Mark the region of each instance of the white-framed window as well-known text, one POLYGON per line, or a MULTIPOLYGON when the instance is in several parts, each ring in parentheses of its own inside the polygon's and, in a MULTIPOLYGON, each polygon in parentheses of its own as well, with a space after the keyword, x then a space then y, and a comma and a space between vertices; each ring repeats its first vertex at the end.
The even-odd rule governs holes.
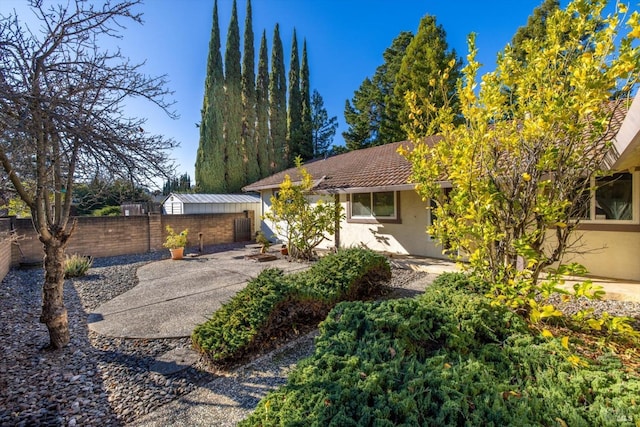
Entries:
POLYGON ((370 219, 393 220, 397 219, 397 197, 396 192, 390 191, 386 192, 354 193, 350 195, 350 217, 354 219, 370 219))
POLYGON ((630 173, 617 173, 607 177, 597 178, 595 184, 596 188, 592 203, 594 204, 594 215, 591 217, 596 220, 605 220, 632 221, 634 218, 633 175, 630 173))
POLYGON ((640 218, 638 210, 640 199, 638 180, 638 173, 623 172, 592 179, 591 185, 593 189, 590 193, 588 208, 588 212, 581 213, 580 218, 589 223, 628 224, 637 223, 640 218))

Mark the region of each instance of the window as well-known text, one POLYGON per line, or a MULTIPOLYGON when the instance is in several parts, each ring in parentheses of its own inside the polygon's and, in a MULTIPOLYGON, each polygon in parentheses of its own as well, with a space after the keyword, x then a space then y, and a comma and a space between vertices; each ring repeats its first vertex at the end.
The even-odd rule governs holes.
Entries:
POLYGON ((396 202, 396 192, 376 192, 374 193, 357 193, 351 194, 351 218, 358 219, 397 219, 396 202))
POLYGON ((633 185, 632 175, 628 173, 617 173, 611 176, 596 179, 595 204, 595 220, 633 220, 633 185))

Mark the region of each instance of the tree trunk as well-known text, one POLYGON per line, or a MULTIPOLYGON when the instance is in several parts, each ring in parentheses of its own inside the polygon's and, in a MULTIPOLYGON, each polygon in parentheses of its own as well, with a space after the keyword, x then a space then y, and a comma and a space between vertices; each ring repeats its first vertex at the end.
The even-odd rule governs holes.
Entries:
POLYGON ((70 341, 70 337, 67 313, 63 298, 64 280, 64 245, 56 239, 54 238, 44 242, 45 258, 44 256, 45 278, 43 287, 42 302, 42 312, 40 321, 46 325, 49 331, 50 341, 49 347, 52 349, 59 349, 67 345, 70 341))

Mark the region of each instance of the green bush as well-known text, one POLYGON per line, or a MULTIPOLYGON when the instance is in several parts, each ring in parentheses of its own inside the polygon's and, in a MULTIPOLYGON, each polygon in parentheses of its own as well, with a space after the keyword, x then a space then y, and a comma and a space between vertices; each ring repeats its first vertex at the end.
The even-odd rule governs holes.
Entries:
POLYGON ((66 257, 64 266, 65 278, 69 278, 78 277, 84 276, 91 266, 92 266, 93 258, 89 256, 82 256, 75 254, 70 257, 68 256, 66 257))
POLYGON ((326 316, 330 309, 339 301, 372 295, 380 290, 379 281, 390 279, 390 268, 384 256, 362 249, 348 249, 326 256, 306 271, 285 276, 281 270, 267 269, 213 314, 208 321, 196 327, 192 335, 193 345, 215 363, 225 365, 244 359, 255 351, 273 345, 273 338, 286 337, 299 326, 315 325, 326 316))
POLYGON ((635 425, 640 419, 640 377, 620 369, 618 359, 610 358, 578 370, 561 356, 562 346, 556 340, 546 340, 528 333, 524 322, 508 310, 491 307, 488 299, 467 290, 463 275, 446 275, 420 297, 371 303, 339 303, 321 324, 314 355, 300 362, 289 376, 287 384, 263 398, 254 413, 240 425, 247 426, 337 426, 454 425, 635 425))
POLYGON ((121 210, 120 206, 105 206, 105 207, 98 209, 97 209, 92 212, 92 216, 120 216, 121 214, 121 210))

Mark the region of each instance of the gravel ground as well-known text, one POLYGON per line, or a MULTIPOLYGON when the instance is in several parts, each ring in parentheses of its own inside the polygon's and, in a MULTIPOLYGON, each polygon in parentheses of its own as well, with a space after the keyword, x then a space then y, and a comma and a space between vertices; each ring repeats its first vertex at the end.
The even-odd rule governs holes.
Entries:
MULTIPOLYGON (((191 368, 166 376, 151 371, 150 367, 157 357, 171 350, 190 347, 190 338, 149 340, 110 338, 98 335, 87 328, 86 314, 103 303, 137 285, 136 269, 145 263, 166 257, 163 252, 133 256, 96 259, 88 275, 65 283, 65 301, 69 314, 71 341, 64 349, 52 352, 44 350, 49 341, 46 326, 39 323, 43 274, 41 269, 11 270, 0 286, 0 426, 117 426, 132 423, 159 408, 196 389, 217 390, 240 405, 235 408, 226 407, 218 416, 210 419, 212 425, 233 425, 249 413, 266 390, 284 383, 287 374, 299 359, 313 352, 313 333, 300 338, 297 342, 283 347, 231 372, 214 372, 201 362, 191 368)), ((435 275, 394 268, 390 298, 406 297, 418 294, 434 279, 435 275)), ((605 309, 613 314, 624 314, 640 319, 640 304, 611 301, 598 303, 597 310, 605 309)), ((206 251, 227 250, 234 246, 217 246, 206 251)))

